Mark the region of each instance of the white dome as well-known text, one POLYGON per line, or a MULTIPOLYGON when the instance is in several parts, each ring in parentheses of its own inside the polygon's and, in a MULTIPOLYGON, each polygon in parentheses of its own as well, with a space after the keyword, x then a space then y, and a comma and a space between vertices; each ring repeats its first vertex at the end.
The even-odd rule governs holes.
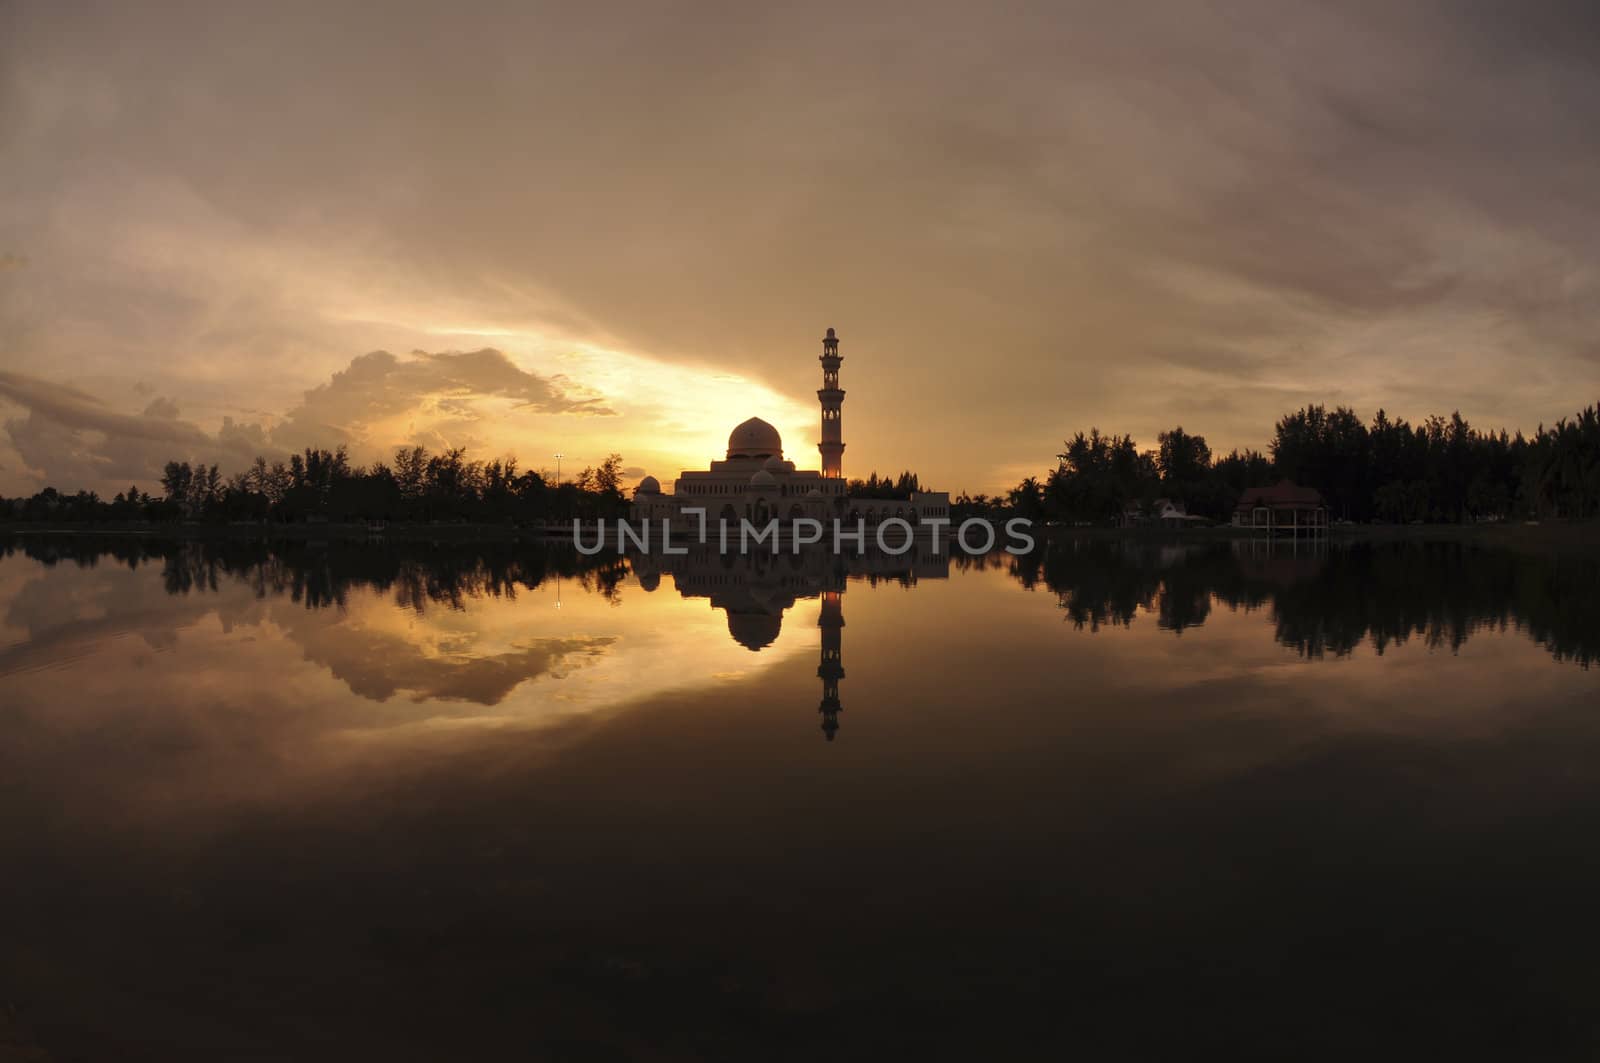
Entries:
POLYGON ((766 487, 776 486, 776 478, 764 468, 755 473, 751 478, 750 483, 753 486, 766 487))
POLYGON ((636 489, 636 494, 660 494, 660 482, 653 476, 646 475, 639 483, 636 489))
POLYGON ((750 418, 736 427, 730 435, 727 454, 727 459, 744 458, 757 458, 764 459, 775 456, 781 459, 782 453, 781 438, 776 428, 759 418, 750 418))

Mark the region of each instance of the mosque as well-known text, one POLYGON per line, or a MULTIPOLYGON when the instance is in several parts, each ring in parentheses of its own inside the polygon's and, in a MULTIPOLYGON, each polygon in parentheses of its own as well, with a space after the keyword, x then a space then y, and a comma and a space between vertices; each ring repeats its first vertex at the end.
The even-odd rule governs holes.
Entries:
POLYGON ((630 512, 630 522, 669 520, 674 529, 700 527, 698 515, 685 517, 683 509, 703 508, 706 522, 713 525, 720 519, 734 525, 742 518, 760 526, 775 518, 786 522, 807 517, 827 524, 836 518, 853 527, 859 519, 870 526, 897 516, 915 525, 923 518, 950 519, 949 494, 942 492, 916 492, 903 501, 849 497, 842 471, 842 405, 845 393, 839 386, 839 340, 833 328, 827 328, 820 359, 823 386, 817 393, 821 409, 821 470, 802 470, 785 458, 778 429, 756 416, 733 428, 724 460, 713 460, 706 469, 681 471, 668 495, 654 476, 645 476, 636 488, 630 512))

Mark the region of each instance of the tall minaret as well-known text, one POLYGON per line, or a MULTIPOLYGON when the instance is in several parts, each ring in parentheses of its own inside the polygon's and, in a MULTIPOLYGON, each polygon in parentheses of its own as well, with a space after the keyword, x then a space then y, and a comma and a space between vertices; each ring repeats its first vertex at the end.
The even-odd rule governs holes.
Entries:
POLYGON ((838 683, 845 675, 842 665, 841 650, 843 621, 842 612, 842 592, 835 590, 823 591, 819 626, 822 630, 820 663, 817 673, 822 680, 822 698, 819 708, 823 718, 822 729, 828 741, 832 741, 839 726, 837 716, 842 709, 839 698, 838 683))
POLYGON ((842 404, 845 393, 838 386, 839 368, 842 361, 834 328, 829 327, 823 340, 823 352, 820 359, 823 370, 823 388, 817 392, 821 407, 821 441, 818 448, 821 452, 824 478, 842 478, 842 404))

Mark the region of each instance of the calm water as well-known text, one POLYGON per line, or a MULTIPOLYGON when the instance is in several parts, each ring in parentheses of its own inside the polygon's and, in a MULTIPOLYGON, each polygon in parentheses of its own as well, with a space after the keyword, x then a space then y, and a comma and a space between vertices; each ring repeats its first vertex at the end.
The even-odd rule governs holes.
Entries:
POLYGON ((1028 558, 752 562, 693 557, 671 569, 517 549, 217 544, 14 537, 0 564, 0 1000, 57 1060, 989 1058, 1069 1049, 1108 1059, 1212 1047, 1285 1058, 1519 1047, 1524 1059, 1600 1050, 1600 667, 1600 563, 1435 544, 1346 548, 1068 544, 1028 558))

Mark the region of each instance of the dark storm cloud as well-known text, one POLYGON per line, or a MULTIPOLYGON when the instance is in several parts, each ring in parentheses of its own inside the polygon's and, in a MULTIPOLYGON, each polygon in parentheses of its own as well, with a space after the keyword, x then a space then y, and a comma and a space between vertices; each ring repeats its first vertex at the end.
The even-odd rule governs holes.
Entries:
MULTIPOLYGON (((337 250, 331 285, 382 307, 445 306, 465 319, 549 328, 600 344, 753 376, 803 397, 819 328, 835 323, 846 339, 851 451, 861 461, 912 462, 953 487, 999 463, 1048 459, 1062 434, 1093 422, 1151 437, 1202 387, 1217 419, 1203 427, 1214 443, 1258 444, 1285 407, 1339 393, 1365 409, 1403 397, 1410 417, 1459 405, 1476 420, 1528 425, 1570 412, 1575 374, 1592 374, 1599 303, 1600 40, 1593 5, 1256 3, 854 6, 386 6, 381 35, 359 11, 207 7, 205 19, 110 7, 91 18, 41 4, 14 15, 0 127, 18 159, 4 245, 50 266, 81 242, 55 204, 105 205, 108 231, 141 248, 171 231, 206 232, 224 249, 270 246, 275 277, 337 250), (127 183, 93 183, 87 160, 127 183)), ((266 373, 273 343, 304 351, 295 293, 259 294, 231 257, 188 303, 153 300, 142 317, 114 298, 93 301, 129 325, 200 317, 192 331, 244 351, 236 376, 266 373)), ((350 405, 332 384, 302 414, 316 430, 342 431, 350 405)), ((119 271, 58 279, 115 292, 119 271)), ((28 318, 30 339, 59 326, 57 313, 28 318)))
POLYGON ((176 420, 177 408, 170 400, 158 398, 150 404, 143 415, 129 415, 116 412, 99 400, 75 388, 15 373, 0 371, 0 396, 26 408, 34 414, 71 430, 90 430, 122 438, 190 445, 207 441, 210 437, 196 426, 176 420))
POLYGON ((250 460, 249 444, 259 439, 259 432, 241 431, 229 421, 218 434, 207 433, 195 424, 180 419, 178 405, 169 398, 155 397, 140 415, 120 413, 99 400, 75 388, 15 373, 0 372, 0 398, 24 409, 26 416, 8 418, 2 423, 7 439, 28 468, 42 474, 49 483, 71 488, 138 481, 148 486, 168 460, 208 460, 236 467, 250 460))

